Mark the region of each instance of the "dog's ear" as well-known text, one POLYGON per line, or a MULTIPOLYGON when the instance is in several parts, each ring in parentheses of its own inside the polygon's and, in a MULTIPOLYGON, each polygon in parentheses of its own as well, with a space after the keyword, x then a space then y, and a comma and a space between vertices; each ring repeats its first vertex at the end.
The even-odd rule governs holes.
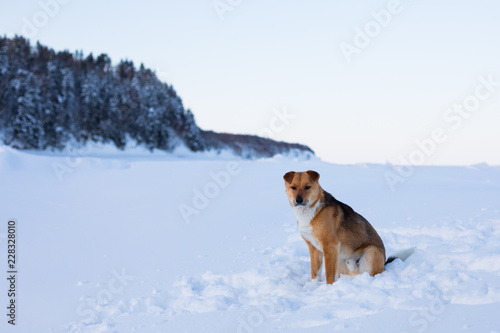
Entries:
POLYGON ((316 182, 319 178, 320 177, 319 173, 316 172, 311 170, 310 170, 306 171, 306 172, 310 178, 311 178, 312 182, 316 182))
POLYGON ((283 176, 283 178, 286 182, 290 184, 292 181, 295 174, 295 172, 293 171, 291 171, 287 173, 283 176))

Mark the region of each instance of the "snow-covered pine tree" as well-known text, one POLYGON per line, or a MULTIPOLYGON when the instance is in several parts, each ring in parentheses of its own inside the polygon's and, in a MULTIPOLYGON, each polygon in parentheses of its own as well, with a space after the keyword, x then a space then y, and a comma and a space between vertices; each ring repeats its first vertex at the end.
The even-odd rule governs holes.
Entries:
POLYGON ((47 65, 48 75, 46 75, 42 86, 46 89, 43 94, 45 97, 42 101, 42 118, 41 120, 44 133, 44 137, 43 148, 45 149, 49 147, 59 149, 63 148, 68 134, 68 129, 65 122, 65 115, 66 111, 65 104, 65 98, 63 82, 63 74, 57 62, 49 61, 47 65))
POLYGON ((202 151, 206 149, 203 138, 202 138, 200 129, 195 122, 193 113, 188 109, 184 114, 184 120, 182 133, 182 137, 189 148, 193 151, 202 151))
POLYGON ((42 111, 40 100, 40 92, 35 77, 32 73, 20 69, 12 82, 16 98, 15 115, 12 124, 7 133, 6 138, 7 143, 19 149, 42 149, 43 129, 40 119, 42 111))

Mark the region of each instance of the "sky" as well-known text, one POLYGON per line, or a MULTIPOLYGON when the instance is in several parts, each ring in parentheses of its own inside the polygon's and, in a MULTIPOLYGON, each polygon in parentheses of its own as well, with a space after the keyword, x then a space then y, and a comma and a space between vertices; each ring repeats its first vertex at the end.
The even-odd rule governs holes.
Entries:
POLYGON ((340 164, 379 163, 425 165, 468 165, 482 163, 500 165, 500 22, 500 2, 492 0, 465 1, 461 0, 320 1, 206 0, 167 1, 25 0, 16 2, 1 0, 0 33, 9 36, 20 34, 55 49, 108 54, 116 65, 121 59, 128 59, 155 70, 160 79, 172 85, 183 100, 185 107, 191 109, 199 126, 204 129, 231 133, 258 134, 278 140, 306 144, 323 160, 340 164))

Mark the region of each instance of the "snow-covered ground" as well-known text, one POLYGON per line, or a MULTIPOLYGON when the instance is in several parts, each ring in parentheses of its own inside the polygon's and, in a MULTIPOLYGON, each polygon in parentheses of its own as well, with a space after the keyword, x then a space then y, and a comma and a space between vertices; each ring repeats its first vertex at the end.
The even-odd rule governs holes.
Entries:
MULTIPOLYGON (((295 160, 282 157, 253 161, 225 158, 139 154, 92 154, 78 150, 65 156, 23 153, 2 146, 0 153, 0 255, 4 259, 0 266, 6 275, 7 220, 14 217, 18 224, 18 306, 16 327, 7 324, 7 317, 2 313, 1 332, 300 332, 364 331, 381 332, 500 332, 500 168, 481 165, 470 167, 420 167, 392 192, 384 176, 391 167, 382 165, 333 165, 316 159, 295 160), (388 265, 385 272, 377 276, 342 277, 332 285, 310 280, 308 248, 298 234, 292 212, 286 199, 282 177, 287 171, 313 169, 321 174, 320 184, 338 199, 350 205, 369 220, 384 240, 388 254, 413 246, 417 247, 416 253, 404 262, 398 260, 388 265)), ((1 307, 7 312, 7 280, 0 283, 1 307)))

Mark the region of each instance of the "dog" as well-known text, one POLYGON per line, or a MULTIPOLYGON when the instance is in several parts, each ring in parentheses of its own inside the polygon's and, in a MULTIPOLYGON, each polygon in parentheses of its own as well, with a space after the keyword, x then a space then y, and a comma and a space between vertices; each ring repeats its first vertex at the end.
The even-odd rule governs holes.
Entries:
POLYGON ((332 284, 342 274, 352 275, 361 274, 367 272, 371 276, 384 272, 385 265, 398 258, 404 260, 412 253, 413 249, 406 250, 386 260, 385 248, 382 240, 374 228, 364 217, 357 213, 349 206, 335 199, 332 195, 321 188, 318 181, 320 176, 317 172, 311 170, 304 172, 298 172, 290 171, 283 176, 285 181, 286 193, 294 214, 297 219, 298 230, 309 248, 311 263, 311 275, 313 280, 317 278, 323 265, 323 256, 325 266, 326 284, 332 284))

